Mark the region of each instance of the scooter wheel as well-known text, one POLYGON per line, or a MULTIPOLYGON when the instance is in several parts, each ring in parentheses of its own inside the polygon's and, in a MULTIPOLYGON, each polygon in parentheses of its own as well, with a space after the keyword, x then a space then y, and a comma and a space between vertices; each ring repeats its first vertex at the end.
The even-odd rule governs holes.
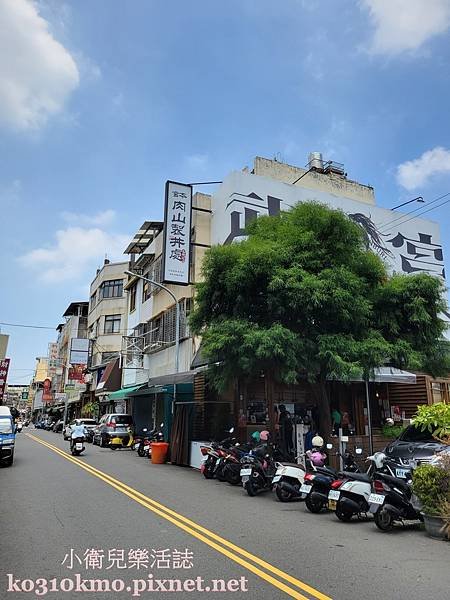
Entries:
POLYGON ((145 456, 145 452, 144 449, 139 448, 137 452, 139 457, 143 457, 145 456))
POLYGON ((343 522, 347 522, 351 521, 353 514, 350 512, 342 510, 339 506, 336 509, 335 513, 337 518, 343 522))
POLYGON ((308 495, 305 500, 305 504, 309 511, 313 513, 317 513, 321 512, 324 507, 323 501, 315 500, 310 496, 312 495, 308 495))
POLYGON ((214 477, 213 471, 206 467, 205 468, 203 471, 203 475, 205 478, 206 479, 213 479, 214 477))
POLYGON ((276 488, 276 495, 279 501, 282 502, 289 502, 293 500, 292 493, 291 493, 284 489, 279 485, 277 485, 276 488))
POLYGON ((392 530, 394 526, 394 520, 392 515, 386 510, 382 509, 377 512, 374 516, 374 520, 377 527, 381 530, 386 532, 392 530))
POLYGON ((245 483, 244 487, 247 493, 250 497, 254 497, 257 495, 257 491, 250 477, 245 483))
POLYGON ((109 446, 111 450, 116 450, 117 448, 117 446, 113 445, 111 445, 109 446))

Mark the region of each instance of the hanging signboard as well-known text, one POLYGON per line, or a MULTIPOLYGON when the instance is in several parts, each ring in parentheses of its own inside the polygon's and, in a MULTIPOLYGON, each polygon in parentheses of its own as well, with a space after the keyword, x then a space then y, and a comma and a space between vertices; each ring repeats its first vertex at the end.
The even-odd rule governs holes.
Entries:
POLYGON ((89 345, 89 340, 84 338, 72 338, 71 343, 69 362, 73 365, 85 365, 87 364, 89 345))
POLYGON ((6 385, 7 381, 8 374, 10 362, 10 358, 5 358, 0 361, 0 403, 2 402, 5 394, 6 385))
POLYGON ((191 240, 192 186, 171 181, 166 181, 165 200, 164 238, 163 259, 163 273, 162 282, 167 283, 172 283, 180 285, 189 285, 189 280, 191 240))

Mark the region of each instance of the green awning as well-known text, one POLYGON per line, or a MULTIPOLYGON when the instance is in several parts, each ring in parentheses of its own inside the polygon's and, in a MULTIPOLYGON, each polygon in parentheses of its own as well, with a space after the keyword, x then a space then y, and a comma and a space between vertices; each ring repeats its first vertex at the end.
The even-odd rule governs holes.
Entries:
POLYGON ((126 387, 110 393, 108 395, 108 400, 113 401, 123 399, 132 395, 139 390, 148 384, 141 384, 139 385, 126 387))

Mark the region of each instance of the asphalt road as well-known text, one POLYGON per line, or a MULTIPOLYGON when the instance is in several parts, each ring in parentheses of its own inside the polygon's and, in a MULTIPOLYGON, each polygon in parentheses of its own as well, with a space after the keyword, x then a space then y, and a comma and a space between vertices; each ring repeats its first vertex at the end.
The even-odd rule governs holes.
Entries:
POLYGON ((74 460, 67 453, 68 444, 60 435, 29 428, 17 437, 15 466, 0 469, 0 598, 47 597, 58 599, 87 598, 160 598, 172 590, 177 598, 216 598, 220 596, 257 600, 289 598, 345 599, 446 600, 450 597, 450 544, 429 539, 419 526, 399 527, 389 535, 379 532, 372 522, 340 523, 333 514, 311 515, 301 503, 281 504, 270 494, 250 499, 241 488, 205 479, 194 470, 166 465, 154 465, 129 450, 113 451, 88 445, 84 456, 74 460), (93 578, 113 587, 104 592, 90 593, 93 578), (51 445, 40 443, 29 434, 51 445))

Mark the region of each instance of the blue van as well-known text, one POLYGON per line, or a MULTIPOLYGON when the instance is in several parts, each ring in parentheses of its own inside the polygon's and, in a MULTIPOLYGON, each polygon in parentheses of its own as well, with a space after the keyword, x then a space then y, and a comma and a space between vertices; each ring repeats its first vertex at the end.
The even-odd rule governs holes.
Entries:
POLYGON ((0 463, 9 466, 13 464, 14 457, 15 435, 15 424, 9 408, 4 406, 0 406, 0 463))

